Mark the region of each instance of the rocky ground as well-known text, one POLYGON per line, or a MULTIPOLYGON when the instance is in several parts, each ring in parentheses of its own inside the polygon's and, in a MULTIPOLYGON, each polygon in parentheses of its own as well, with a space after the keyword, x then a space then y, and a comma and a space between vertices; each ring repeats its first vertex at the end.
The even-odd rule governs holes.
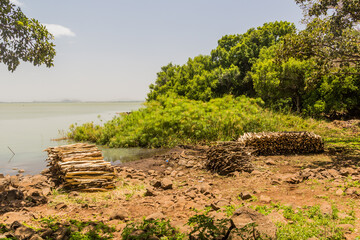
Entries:
POLYGON ((360 234, 359 208, 360 186, 359 154, 346 155, 338 149, 321 154, 296 156, 261 156, 253 158, 253 172, 234 172, 227 176, 222 176, 204 169, 206 147, 194 147, 184 146, 172 150, 161 156, 132 162, 117 167, 116 189, 108 192, 87 193, 81 192, 63 192, 57 188, 44 175, 28 176, 0 176, 0 221, 7 229, 0 237, 16 236, 20 239, 67 239, 68 228, 60 228, 55 231, 43 228, 43 219, 55 219, 60 222, 75 219, 82 221, 99 221, 116 228, 115 239, 121 239, 121 232, 129 221, 140 221, 144 218, 149 219, 170 219, 171 225, 179 228, 181 232, 188 232, 192 229, 186 224, 189 218, 196 214, 196 210, 209 209, 209 215, 216 219, 231 218, 231 223, 223 237, 231 235, 231 229, 238 228, 249 222, 256 222, 259 231, 274 237, 276 233, 276 223, 289 224, 294 223, 284 216, 282 208, 277 208, 266 216, 254 211, 255 207, 262 207, 286 206, 296 210, 308 206, 318 205, 322 214, 332 214, 336 205, 339 227, 344 232, 347 239, 353 239, 360 234), (355 217, 355 221, 348 225, 340 220, 355 217))

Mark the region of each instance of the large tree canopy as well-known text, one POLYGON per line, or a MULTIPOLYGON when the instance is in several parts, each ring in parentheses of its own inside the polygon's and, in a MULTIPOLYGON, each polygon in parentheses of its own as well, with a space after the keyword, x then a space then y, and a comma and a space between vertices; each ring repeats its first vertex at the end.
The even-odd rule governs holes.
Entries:
POLYGON ((0 61, 6 65, 7 65, 9 71, 14 71, 20 63, 20 60, 27 62, 31 62, 34 66, 44 64, 48 67, 53 66, 53 60, 55 53, 54 45, 52 41, 53 37, 47 30, 47 29, 36 20, 27 18, 23 13, 19 7, 17 7, 8 0, 0 0, 0 61))
POLYGON ((305 14, 305 18, 307 25, 306 29, 295 35, 289 36, 285 39, 284 45, 279 54, 282 59, 292 57, 304 59, 314 58, 318 63, 320 72, 334 71, 334 67, 352 66, 359 69, 360 64, 360 32, 359 28, 360 20, 360 0, 297 0, 295 1, 303 7, 305 14))
POLYGON ((207 101, 213 98, 222 96, 226 94, 231 94, 237 96, 241 95, 254 96, 255 92, 253 88, 253 83, 251 78, 247 77, 247 74, 258 57, 261 49, 269 47, 277 43, 286 35, 291 33, 295 33, 295 27, 292 23, 282 22, 276 22, 266 23, 262 26, 257 28, 251 28, 245 34, 226 35, 219 40, 217 48, 211 51, 210 55, 204 56, 200 55, 192 59, 190 58, 187 63, 181 66, 170 64, 162 68, 158 75, 156 82, 150 86, 151 91, 148 95, 148 100, 153 100, 162 95, 172 93, 189 98, 190 99, 207 101))

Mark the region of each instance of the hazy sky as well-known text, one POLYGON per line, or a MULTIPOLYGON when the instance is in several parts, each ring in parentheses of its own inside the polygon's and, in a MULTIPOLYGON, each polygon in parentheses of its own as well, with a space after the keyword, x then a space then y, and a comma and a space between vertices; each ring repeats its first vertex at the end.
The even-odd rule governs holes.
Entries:
POLYGON ((12 0, 17 3, 28 17, 34 18, 47 25, 49 30, 54 33, 57 54, 55 58, 55 66, 49 69, 44 66, 35 67, 27 63, 21 63, 17 70, 13 73, 8 72, 6 66, 0 62, 0 101, 52 101, 70 99, 87 101, 144 100, 148 91, 148 86, 155 82, 156 74, 162 66, 172 62, 176 64, 184 64, 188 58, 201 54, 209 54, 212 49, 216 48, 218 39, 227 34, 243 33, 251 27, 257 27, 268 21, 285 20, 295 23, 299 27, 302 14, 300 8, 291 0, 172 0, 108 0, 102 1, 86 0, 12 0))

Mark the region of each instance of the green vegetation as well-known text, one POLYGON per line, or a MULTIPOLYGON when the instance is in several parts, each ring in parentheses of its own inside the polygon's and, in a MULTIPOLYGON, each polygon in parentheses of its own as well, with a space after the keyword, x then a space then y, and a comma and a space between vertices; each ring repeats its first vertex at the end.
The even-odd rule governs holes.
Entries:
POLYGON ((50 217, 48 218, 43 218, 38 221, 42 223, 45 228, 48 228, 56 232, 60 227, 65 227, 69 229, 69 235, 70 233, 69 240, 105 240, 113 238, 113 232, 115 232, 115 229, 104 224, 105 223, 94 221, 87 221, 85 222, 72 219, 69 220, 68 223, 60 223, 58 219, 50 217))
POLYGON ((44 64, 48 67, 53 66, 53 59, 55 55, 55 45, 52 43, 53 37, 47 30, 47 29, 36 20, 27 18, 23 13, 20 8, 17 7, 8 0, 0 0, 0 62, 4 63, 8 68, 9 71, 14 71, 20 63, 20 60, 31 63, 36 66, 44 64))
POLYGON ((169 220, 149 220, 143 219, 143 221, 139 223, 134 222, 127 224, 122 233, 122 240, 149 239, 158 239, 177 240, 184 239, 185 235, 178 232, 175 228, 171 226, 169 220))
POLYGON ((235 140, 245 132, 277 131, 316 130, 318 122, 310 119, 306 120, 300 117, 289 114, 275 113, 261 107, 262 101, 258 99, 251 99, 244 96, 235 98, 231 96, 224 96, 226 97, 213 99, 208 102, 190 100, 185 98, 159 97, 157 101, 151 101, 146 104, 146 108, 143 108, 128 115, 117 117, 101 126, 96 125, 89 123, 79 126, 72 126, 69 136, 78 141, 91 141, 100 144, 106 144, 112 147, 171 147, 178 144, 201 143, 222 140, 235 140))
MULTIPOLYGON (((352 211, 348 217, 341 219, 338 216, 339 211, 334 205, 332 208, 332 214, 321 213, 320 206, 306 206, 295 210, 290 207, 277 204, 269 206, 253 206, 255 210, 265 215, 276 212, 283 216, 287 223, 277 222, 277 239, 288 239, 305 240, 314 237, 321 239, 344 239, 344 231, 338 226, 341 224, 355 224, 355 217, 352 211)), ((124 239, 151 239, 148 237, 155 236, 162 239, 219 239, 225 235, 228 229, 230 221, 229 217, 215 220, 214 217, 210 216, 208 209, 203 212, 198 213, 189 218, 187 225, 191 226, 191 230, 188 236, 178 233, 174 227, 171 227, 168 220, 144 220, 138 223, 131 223, 126 226, 122 235, 124 239)), ((243 237, 254 231, 255 224, 249 224, 241 229, 236 229, 236 234, 243 237)), ((249 239, 253 239, 251 234, 249 239)), ((228 208, 234 208, 229 206, 228 208)))

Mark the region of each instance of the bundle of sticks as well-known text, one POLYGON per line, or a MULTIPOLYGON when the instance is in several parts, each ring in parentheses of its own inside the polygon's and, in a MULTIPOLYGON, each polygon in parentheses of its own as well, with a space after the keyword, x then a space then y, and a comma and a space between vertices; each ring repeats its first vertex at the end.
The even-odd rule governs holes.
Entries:
POLYGON ((255 149, 255 154, 260 155, 267 155, 290 154, 296 154, 313 153, 324 152, 324 144, 321 136, 308 132, 263 132, 261 133, 246 133, 239 138, 238 141, 248 147, 251 147, 255 149))
POLYGON ((87 191, 104 191, 116 188, 113 181, 115 176, 114 169, 109 162, 104 161, 101 151, 94 145, 83 143, 78 143, 76 144, 66 145, 54 147, 50 147, 44 150, 48 152, 48 156, 47 160, 52 179, 57 186, 61 185, 65 189, 87 191))
POLYGON ((252 149, 244 146, 241 143, 232 141, 233 142, 220 142, 213 146, 208 149, 207 154, 207 159, 205 163, 206 168, 211 172, 215 172, 221 175, 228 175, 228 174, 236 171, 241 172, 252 172, 254 169, 252 163, 252 149))

